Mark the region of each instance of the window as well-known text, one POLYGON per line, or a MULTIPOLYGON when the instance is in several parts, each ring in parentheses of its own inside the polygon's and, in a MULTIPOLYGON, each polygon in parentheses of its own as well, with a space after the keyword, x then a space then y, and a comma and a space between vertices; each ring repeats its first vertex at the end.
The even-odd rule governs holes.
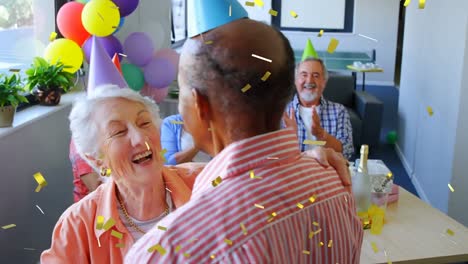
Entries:
POLYGON ((319 0, 295 1, 289 1, 273 0, 273 9, 279 11, 277 16, 273 18, 273 24, 282 30, 301 31, 312 31, 317 32, 322 29, 327 32, 353 32, 353 24, 354 0, 329 0, 325 1, 319 0), (291 10, 297 13, 298 17, 294 18, 291 14, 291 10))
POLYGON ((187 0, 172 0, 171 24, 171 42, 174 47, 181 46, 187 37, 187 0))

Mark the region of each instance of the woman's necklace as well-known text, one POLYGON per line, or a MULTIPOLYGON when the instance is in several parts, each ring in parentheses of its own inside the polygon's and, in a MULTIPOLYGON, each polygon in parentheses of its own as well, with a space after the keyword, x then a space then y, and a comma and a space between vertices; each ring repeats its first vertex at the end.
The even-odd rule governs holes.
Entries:
MULTIPOLYGON (((117 199, 119 203, 123 213, 127 221, 132 228, 138 232, 145 234, 146 232, 141 229, 131 218, 128 213, 125 206, 124 205, 119 194, 117 194, 117 199)), ((159 217, 165 216, 169 213, 169 209, 167 205, 167 203, 164 211, 159 217)))

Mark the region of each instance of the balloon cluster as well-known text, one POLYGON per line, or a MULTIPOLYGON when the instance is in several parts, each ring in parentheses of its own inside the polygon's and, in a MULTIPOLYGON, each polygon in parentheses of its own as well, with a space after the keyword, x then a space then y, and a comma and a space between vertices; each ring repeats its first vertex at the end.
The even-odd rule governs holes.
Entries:
POLYGON ((57 13, 57 26, 64 38, 53 40, 46 49, 44 57, 52 63, 59 61, 72 67, 66 70, 74 74, 81 66, 84 59, 89 62, 91 53, 92 35, 96 36, 101 45, 106 51, 111 59, 117 54, 119 62, 125 57, 128 62, 121 64, 121 71, 130 88, 153 97, 157 101, 161 101, 167 94, 169 84, 176 78, 179 56, 173 49, 163 49, 156 51, 150 37, 145 32, 132 32, 125 40, 123 45, 114 35, 124 25, 125 17, 132 13, 138 6, 140 0, 76 0, 64 4, 57 13))

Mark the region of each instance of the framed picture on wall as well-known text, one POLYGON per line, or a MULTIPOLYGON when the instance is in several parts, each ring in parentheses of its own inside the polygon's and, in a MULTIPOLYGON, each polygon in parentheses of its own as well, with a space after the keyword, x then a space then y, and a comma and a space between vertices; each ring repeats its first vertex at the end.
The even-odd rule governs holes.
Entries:
POLYGON ((279 11, 277 16, 272 18, 273 24, 282 30, 299 31, 319 31, 322 29, 327 32, 353 32, 354 8, 354 0, 329 0, 325 1, 321 0, 293 1, 289 1, 273 0, 272 4, 272 8, 279 11), (298 17, 294 17, 290 12, 295 12, 298 17))

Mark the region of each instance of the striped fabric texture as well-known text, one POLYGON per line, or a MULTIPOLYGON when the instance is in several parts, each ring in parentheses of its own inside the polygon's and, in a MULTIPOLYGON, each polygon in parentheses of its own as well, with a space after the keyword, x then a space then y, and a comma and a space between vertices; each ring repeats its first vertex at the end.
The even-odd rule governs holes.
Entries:
POLYGON ((314 160, 301 155, 297 145, 297 138, 293 130, 285 129, 235 142, 227 147, 213 159, 197 177, 190 202, 165 218, 157 225, 167 227, 167 231, 154 228, 144 236, 134 245, 125 258, 125 263, 333 263, 359 263, 363 232, 359 220, 356 215, 354 201, 351 195, 344 189, 336 172, 332 168, 324 169, 314 160))

